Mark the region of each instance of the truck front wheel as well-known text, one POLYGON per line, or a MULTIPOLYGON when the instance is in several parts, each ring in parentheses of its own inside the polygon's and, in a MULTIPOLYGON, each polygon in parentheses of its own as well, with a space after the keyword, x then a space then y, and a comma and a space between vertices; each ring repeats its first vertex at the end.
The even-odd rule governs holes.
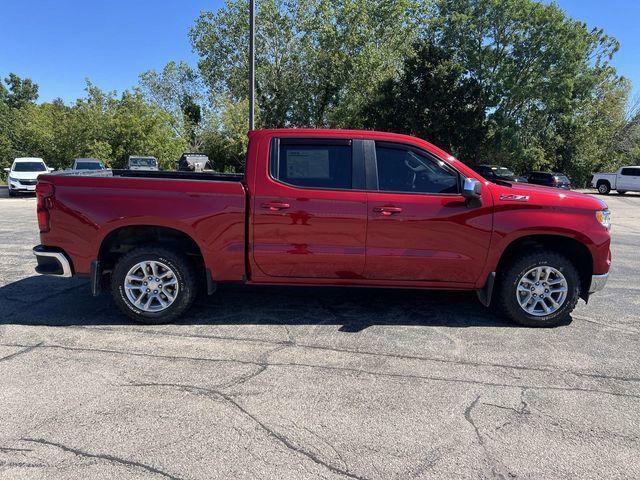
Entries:
POLYGON ((135 248, 120 258, 115 266, 111 280, 111 288, 113 297, 120 310, 135 321, 148 324, 159 324, 171 322, 181 316, 193 303, 196 293, 196 278, 193 267, 185 256, 173 250, 160 246, 151 245, 135 248))
POLYGON ((498 307, 505 316, 518 324, 535 327, 548 327, 560 325, 566 321, 576 305, 580 294, 580 277, 574 265, 564 256, 551 251, 540 250, 516 259, 506 270, 500 278, 496 301, 498 307))

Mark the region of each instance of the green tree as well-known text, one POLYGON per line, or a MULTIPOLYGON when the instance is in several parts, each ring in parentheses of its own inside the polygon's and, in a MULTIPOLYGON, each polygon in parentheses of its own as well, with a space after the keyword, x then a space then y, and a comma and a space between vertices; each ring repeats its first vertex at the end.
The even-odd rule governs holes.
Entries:
POLYGON ((451 58, 445 50, 427 41, 416 47, 417 53, 406 60, 402 73, 399 78, 387 80, 379 88, 377 94, 363 110, 362 115, 365 126, 375 129, 409 134, 428 139, 442 148, 469 161, 478 161, 480 156, 480 148, 487 134, 484 93, 476 79, 467 75, 465 70, 451 58))
MULTIPOLYGON (((326 0, 266 0, 258 3, 256 42, 257 101, 263 127, 301 126, 357 126, 361 124, 359 112, 379 83, 394 76, 400 67, 405 56, 411 52, 412 42, 418 35, 426 14, 425 2, 417 0, 348 0, 341 2, 326 0)), ((214 106, 219 108, 227 99, 236 102, 247 98, 248 47, 247 42, 248 4, 247 0, 231 0, 215 13, 202 12, 190 34, 194 48, 201 55, 199 69, 212 94, 214 106)))
POLYGON ((30 103, 34 103, 38 97, 38 87, 30 78, 23 79, 11 72, 8 77, 4 80, 8 87, 8 91, 3 87, 0 91, 0 96, 4 97, 7 104, 10 108, 21 108, 30 103))
POLYGON ((609 62, 619 47, 617 41, 599 29, 588 29, 584 23, 571 19, 554 3, 548 4, 527 0, 438 0, 435 14, 430 21, 429 36, 463 67, 468 77, 478 82, 484 94, 488 131, 481 148, 483 161, 508 164, 520 170, 541 168, 566 170, 579 183, 584 183, 593 168, 609 153, 607 147, 619 125, 618 118, 624 111, 626 83, 618 77, 609 62), (605 111, 614 122, 605 124, 597 117, 605 111))
POLYGON ((140 75, 140 86, 145 98, 159 106, 171 115, 171 123, 176 133, 185 138, 189 145, 189 150, 198 150, 201 145, 202 122, 205 116, 206 110, 205 95, 201 81, 197 73, 185 62, 178 62, 170 61, 159 73, 153 70, 148 71, 140 75))

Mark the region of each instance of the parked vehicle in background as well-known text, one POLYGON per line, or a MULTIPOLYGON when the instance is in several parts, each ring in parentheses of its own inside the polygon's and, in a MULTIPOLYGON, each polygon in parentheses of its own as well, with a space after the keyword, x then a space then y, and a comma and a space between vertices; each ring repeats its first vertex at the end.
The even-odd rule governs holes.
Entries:
POLYGON ((10 168, 4 168, 8 175, 7 181, 9 196, 14 196, 20 192, 35 192, 38 177, 42 174, 51 172, 55 169, 47 167, 43 159, 34 157, 24 157, 22 158, 16 158, 10 168))
POLYGON ((208 163, 212 170, 208 156, 204 154, 196 153, 183 153, 181 157, 178 162, 178 171, 192 171, 198 172, 205 171, 208 163))
POLYGON ((158 164, 156 157, 151 156, 129 156, 128 160, 127 167, 130 171, 131 170, 159 171, 158 164))
POLYGON ((104 170, 105 166, 101 160, 92 158, 78 158, 74 160, 72 170, 104 170))
POLYGON ((628 166, 620 168, 616 173, 597 173, 592 176, 591 183, 592 187, 596 188, 600 194, 608 194, 612 190, 616 190, 620 194, 624 194, 629 191, 640 191, 640 166, 628 166))
POLYGON ((40 273, 62 276, 89 275, 94 295, 109 284, 115 302, 126 315, 146 324, 173 321, 190 307, 200 287, 212 295, 218 283, 239 281, 251 284, 369 286, 476 291, 482 304, 494 306, 511 320, 529 326, 550 326, 564 322, 579 300, 605 287, 610 265, 609 212, 605 203, 594 196, 511 182, 490 183, 461 162, 429 143, 409 136, 371 131, 286 129, 250 131, 245 175, 230 175, 174 171, 152 172, 108 171, 99 176, 68 173, 43 177, 38 184, 38 218, 42 244, 34 248, 40 273))
POLYGON ((528 183, 552 187, 570 190, 571 188, 571 183, 569 178, 565 174, 558 172, 527 172, 524 176, 527 180, 528 183))
POLYGON ((526 178, 517 176, 514 172, 505 167, 496 165, 480 165, 471 167, 471 168, 486 179, 490 181, 498 180, 514 182, 526 182, 526 178))

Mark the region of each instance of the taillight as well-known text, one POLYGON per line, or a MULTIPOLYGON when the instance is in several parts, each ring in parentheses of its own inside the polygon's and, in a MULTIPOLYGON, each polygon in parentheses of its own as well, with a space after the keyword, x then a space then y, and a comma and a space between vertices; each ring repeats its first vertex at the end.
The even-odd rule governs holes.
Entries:
POLYGON ((49 211, 53 206, 54 190, 54 186, 49 183, 39 181, 36 187, 37 201, 37 215, 40 233, 47 233, 50 229, 50 216, 49 211))

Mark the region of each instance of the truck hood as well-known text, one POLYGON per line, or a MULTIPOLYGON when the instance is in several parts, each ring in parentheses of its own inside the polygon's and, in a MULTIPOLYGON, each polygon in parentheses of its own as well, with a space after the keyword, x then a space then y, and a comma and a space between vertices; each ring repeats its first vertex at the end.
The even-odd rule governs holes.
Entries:
POLYGON ((11 171, 9 174, 10 177, 15 179, 22 180, 33 180, 37 179, 39 175, 45 174, 48 173, 44 171, 42 172, 21 172, 11 171))
POLYGON ((491 184, 491 190, 494 196, 494 200, 497 204, 506 203, 525 203, 532 205, 547 207, 565 207, 595 210, 599 210, 607 208, 606 203, 594 196, 573 191, 556 188, 516 182, 513 182, 511 187, 495 184, 491 184))

